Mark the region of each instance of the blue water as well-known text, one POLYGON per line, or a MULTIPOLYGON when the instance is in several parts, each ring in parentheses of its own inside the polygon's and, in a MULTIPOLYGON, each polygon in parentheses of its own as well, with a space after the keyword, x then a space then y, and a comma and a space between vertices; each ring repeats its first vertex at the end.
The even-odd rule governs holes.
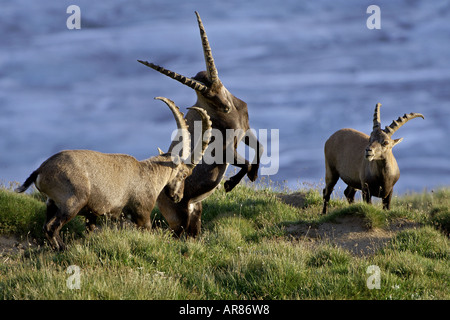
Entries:
POLYGON ((311 185, 323 185, 324 173, 323 145, 327 138, 338 129, 348 126, 370 134, 374 105, 382 102, 381 118, 383 127, 404 113, 418 112, 426 117, 410 121, 393 136, 405 140, 393 149, 402 173, 395 192, 419 191, 450 185, 450 150, 448 140, 450 133, 450 1, 376 1, 381 10, 381 30, 369 30, 366 26, 368 1, 225 1, 103 1, 2 1, 0 12, 0 178, 3 182, 22 181, 49 156, 63 149, 91 149, 104 152, 127 153, 141 160, 157 153, 156 147, 166 149, 175 126, 172 115, 163 103, 152 99, 156 96, 164 96, 173 100, 184 110, 195 103, 196 97, 192 90, 136 62, 138 58, 150 61, 191 77, 204 68, 203 55, 194 10, 198 10, 205 25, 222 82, 235 95, 248 103, 251 126, 255 129, 279 129, 279 171, 269 178, 294 188, 311 185), (66 28, 67 6, 75 4, 81 8, 81 30, 70 30, 66 28))

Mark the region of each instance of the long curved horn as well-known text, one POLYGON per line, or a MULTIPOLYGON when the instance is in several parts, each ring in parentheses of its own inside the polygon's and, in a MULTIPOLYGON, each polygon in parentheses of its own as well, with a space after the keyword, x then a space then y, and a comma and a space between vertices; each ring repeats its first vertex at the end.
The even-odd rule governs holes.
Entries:
POLYGON ((191 163, 189 166, 193 167, 198 164, 201 159, 203 156, 205 151, 208 146, 212 136, 212 133, 210 129, 212 128, 212 123, 209 116, 206 111, 205 109, 197 107, 192 107, 187 109, 192 109, 198 112, 202 118, 202 148, 200 153, 196 152, 197 147, 195 147, 192 153, 191 158, 191 163))
POLYGON ((380 114, 380 110, 381 104, 379 103, 377 103, 375 109, 373 119, 373 129, 374 131, 378 129, 380 129, 381 125, 380 114))
POLYGON ((423 119, 425 119, 423 115, 419 113, 410 113, 408 114, 404 114, 404 116, 399 118, 391 123, 391 125, 385 127, 384 132, 390 137, 402 126, 407 122, 412 119, 419 117, 423 119))
POLYGON ((181 130, 182 140, 183 138, 182 153, 182 159, 186 158, 185 154, 189 152, 191 143, 190 140, 190 135, 188 131, 188 126, 184 118, 184 115, 175 104, 173 101, 164 97, 155 97, 155 99, 160 100, 166 103, 167 105, 171 110, 174 116, 177 126, 178 130, 181 130))
POLYGON ((146 61, 138 60, 137 61, 165 75, 173 79, 178 81, 183 84, 190 87, 191 88, 202 93, 206 93, 209 91, 208 87, 197 81, 162 67, 146 61))
POLYGON ((196 10, 195 13, 197 17, 198 24, 200 31, 201 38, 205 61, 207 70, 207 74, 210 81, 213 83, 220 81, 218 76, 218 72, 213 59, 212 53, 206 33, 206 32, 199 14, 196 10))

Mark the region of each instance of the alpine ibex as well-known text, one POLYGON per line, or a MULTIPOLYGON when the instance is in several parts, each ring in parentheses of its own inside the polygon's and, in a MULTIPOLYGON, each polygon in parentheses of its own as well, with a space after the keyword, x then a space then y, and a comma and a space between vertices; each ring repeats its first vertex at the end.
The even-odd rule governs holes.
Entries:
POLYGON ((403 140, 403 138, 392 140, 392 135, 409 120, 419 117, 424 118, 421 113, 409 113, 393 121, 391 125, 382 130, 380 120, 380 102, 375 107, 373 122, 373 130, 370 136, 353 129, 342 129, 334 133, 325 143, 325 163, 326 173, 325 180, 326 186, 323 190, 323 214, 326 213, 328 201, 335 185, 340 177, 348 185, 344 192, 348 202, 352 204, 357 189, 362 190, 362 196, 367 203, 371 203, 371 196, 382 198, 383 208, 389 210, 394 185, 400 177, 400 172, 395 158, 392 152, 392 148, 403 140))
MULTIPOLYGON (((149 62, 137 60, 141 63, 195 90, 197 97, 195 106, 206 110, 211 119, 213 128, 221 132, 222 137, 226 137, 227 129, 239 130, 241 134, 230 139, 223 139, 223 154, 232 147, 234 166, 241 168, 238 173, 225 182, 224 187, 227 192, 231 191, 246 174, 252 182, 256 180, 261 156, 263 152, 262 146, 250 129, 247 104, 230 93, 220 81, 206 33, 199 14, 195 11, 200 32, 206 66, 206 71, 200 71, 194 78, 189 78, 149 62), (252 164, 237 153, 236 148, 242 139, 249 147, 255 149, 255 158, 252 164)), ((191 176, 186 179, 183 199, 177 204, 163 193, 159 197, 157 203, 161 212, 176 235, 185 232, 189 235, 195 236, 200 232, 202 208, 201 201, 209 196, 219 184, 224 176, 229 164, 226 159, 210 164, 203 161, 196 167, 191 176)), ((194 135, 194 122, 198 120, 198 114, 190 111, 186 114, 186 119, 191 135, 194 135)), ((173 146, 173 142, 169 149, 171 152, 173 146)))
MULTIPOLYGON (((98 216, 108 215, 116 219, 122 213, 131 215, 133 221, 140 227, 147 229, 151 228, 150 215, 158 197, 162 190, 175 203, 180 201, 183 195, 185 178, 190 175, 206 149, 206 144, 199 155, 191 156, 187 164, 181 161, 178 155, 173 155, 169 152, 140 161, 131 156, 122 154, 106 154, 89 150, 68 150, 57 153, 42 163, 15 192, 24 192, 33 182, 40 192, 47 197, 47 214, 44 230, 45 235, 53 248, 63 250, 65 246, 59 234, 60 228, 77 215, 85 215, 87 230, 93 230, 98 216)), ((183 139, 183 150, 190 150, 190 139, 183 115, 171 100, 161 97, 156 97, 168 105, 174 116, 179 130, 183 139)), ((211 128, 211 123, 205 110, 195 107, 193 109, 202 119, 202 127, 203 133, 211 128)), ((205 133, 205 144, 209 143, 210 136, 205 133)))

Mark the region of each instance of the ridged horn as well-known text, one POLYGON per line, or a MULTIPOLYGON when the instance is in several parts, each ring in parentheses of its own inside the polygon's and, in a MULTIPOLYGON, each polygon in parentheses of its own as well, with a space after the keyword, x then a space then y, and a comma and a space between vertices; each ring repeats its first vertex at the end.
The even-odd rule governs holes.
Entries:
POLYGON ((193 166, 197 165, 202 158, 206 149, 208 146, 212 136, 212 133, 210 129, 212 128, 212 123, 209 116, 206 111, 205 109, 197 107, 191 107, 190 109, 197 111, 200 115, 202 119, 202 136, 201 134, 202 139, 201 144, 202 148, 200 154, 197 150, 197 145, 194 149, 191 156, 191 164, 188 166, 193 166))
POLYGON ((374 131, 381 128, 380 111, 381 103, 377 103, 375 107, 375 109, 373 119, 373 129, 374 131))
POLYGON ((165 75, 173 79, 178 81, 183 84, 193 89, 202 93, 206 93, 209 91, 208 87, 197 81, 182 75, 149 62, 140 60, 136 60, 139 62, 165 75))
POLYGON ((177 126, 178 130, 181 130, 181 133, 183 141, 182 150, 182 154, 181 158, 183 159, 187 158, 187 154, 189 154, 190 146, 191 142, 190 141, 190 135, 188 131, 188 126, 184 118, 184 115, 175 104, 173 101, 164 97, 155 97, 156 100, 160 100, 166 103, 167 105, 171 110, 174 116, 177 126))
POLYGON ((201 38, 205 61, 207 70, 207 74, 210 81, 213 83, 220 81, 218 76, 218 72, 213 59, 212 53, 206 33, 206 32, 199 14, 196 10, 195 13, 197 17, 198 24, 200 31, 201 38))
POLYGON ((419 117, 423 119, 425 119, 423 115, 419 113, 410 113, 408 114, 404 114, 404 116, 399 118, 391 123, 391 125, 385 127, 384 132, 390 137, 401 127, 407 122, 412 119, 419 117))

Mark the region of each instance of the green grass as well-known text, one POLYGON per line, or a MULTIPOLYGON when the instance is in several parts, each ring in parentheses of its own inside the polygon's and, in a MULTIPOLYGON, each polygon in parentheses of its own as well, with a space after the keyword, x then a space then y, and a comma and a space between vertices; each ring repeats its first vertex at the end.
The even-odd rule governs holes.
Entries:
MULTIPOLYGON (((43 242, 43 237, 42 228, 45 220, 46 212, 46 205, 35 193, 31 195, 15 193, 8 189, 0 188, 0 235, 16 235, 20 237, 29 237, 43 242)), ((77 217, 66 225, 62 230, 62 234, 70 233, 79 237, 84 233, 84 222, 81 217, 77 217)))
POLYGON ((322 202, 319 188, 299 190, 304 196, 302 207, 294 207, 281 202, 279 195, 288 191, 258 186, 240 185, 228 195, 221 189, 204 201, 203 228, 201 235, 195 239, 174 239, 157 209, 152 213, 157 226, 151 232, 139 231, 131 225, 120 226, 104 221, 101 231, 85 234, 83 218, 76 219, 68 224, 64 232, 68 249, 63 252, 54 252, 44 244, 41 230, 45 215, 45 205, 37 195, 18 195, 6 189, 0 189, 0 235, 14 235, 19 238, 34 237, 42 246, 14 254, 0 256, 0 299, 381 299, 450 299, 450 260, 448 230, 450 199, 450 188, 394 198, 390 212, 383 211, 380 205, 354 204, 350 206, 342 199, 333 199, 328 215, 321 216, 322 202), (399 232, 388 245, 369 256, 357 256, 331 243, 315 244, 294 238, 286 232, 286 225, 309 223, 318 225, 345 215, 355 215, 363 218, 369 229, 387 227, 398 218, 407 219, 419 223, 421 227, 399 232), (368 267, 373 265, 380 267, 380 290, 367 288, 368 267), (66 285, 70 276, 66 269, 73 265, 80 267, 80 289, 71 289, 66 285))

